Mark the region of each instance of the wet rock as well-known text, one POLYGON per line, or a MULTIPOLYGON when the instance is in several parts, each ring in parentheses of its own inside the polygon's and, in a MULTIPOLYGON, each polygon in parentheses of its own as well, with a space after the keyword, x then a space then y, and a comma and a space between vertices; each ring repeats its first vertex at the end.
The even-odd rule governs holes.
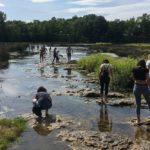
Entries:
POLYGON ((86 71, 88 70, 81 70, 78 72, 85 74, 89 73, 86 71))
MULTIPOLYGON (((134 101, 133 100, 123 99, 108 99, 108 100, 107 104, 113 106, 130 106, 134 105, 134 101)), ((99 99, 95 101, 97 102, 95 103, 102 104, 104 103, 100 100, 102 99, 99 99)))
MULTIPOLYGON (((142 118, 140 125, 142 125, 149 126, 150 124, 150 117, 146 118, 142 118)), ((134 126, 137 126, 137 118, 132 118, 134 119, 130 119, 132 120, 128 122, 130 124, 134 126)))
MULTIPOLYGON (((43 131, 44 132, 48 131, 47 132, 57 129, 65 128, 71 124, 75 123, 74 122, 72 118, 70 117, 66 117, 52 114, 47 117, 43 117, 42 119, 37 118, 32 114, 28 113, 21 116, 26 119, 28 122, 29 126, 35 129, 36 127, 37 131, 39 129, 39 130, 43 130, 43 131)), ((42 131, 38 131, 39 132, 42 132, 42 131)))
POLYGON ((135 141, 133 146, 132 149, 133 150, 150 150, 150 141, 139 140, 141 141, 139 142, 140 141, 135 141))
POLYGON ((79 62, 76 60, 71 60, 71 62, 70 60, 68 64, 77 64, 79 62))
POLYGON ((88 74, 87 73, 87 77, 96 77, 95 73, 93 72, 88 74))
POLYGON ((108 97, 111 98, 125 98, 125 95, 121 93, 117 92, 112 92, 108 94, 108 97))
POLYGON ((70 67, 66 67, 62 70, 72 70, 72 68, 70 67))
POLYGON ((99 92, 89 91, 87 91, 87 90, 83 92, 82 95, 84 97, 100 97, 100 93, 99 92))
POLYGON ((71 143, 70 144, 71 149, 90 150, 101 150, 106 149, 113 150, 117 150, 126 148, 126 150, 131 149, 132 145, 132 141, 126 137, 122 137, 115 134, 105 133, 101 133, 94 131, 84 131, 86 130, 80 131, 74 131, 64 130, 66 131, 61 131, 58 135, 63 141, 67 141, 71 143))
POLYGON ((109 105, 114 106, 130 106, 134 104, 134 101, 125 99, 115 99, 117 100, 113 100, 109 101, 109 105))

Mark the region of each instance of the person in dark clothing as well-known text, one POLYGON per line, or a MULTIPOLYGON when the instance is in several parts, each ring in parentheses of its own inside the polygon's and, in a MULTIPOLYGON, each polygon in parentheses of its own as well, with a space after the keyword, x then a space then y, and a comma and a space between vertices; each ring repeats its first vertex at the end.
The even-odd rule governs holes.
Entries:
POLYGON ((56 52, 57 48, 55 46, 53 53, 53 59, 52 64, 54 64, 55 58, 57 62, 57 50, 56 52))
POLYGON ((44 46, 42 48, 41 46, 40 53, 40 64, 42 62, 43 64, 44 58, 45 53, 46 55, 46 50, 44 46))
POLYGON ((71 60, 71 55, 73 52, 72 48, 69 46, 68 46, 66 50, 67 58, 69 63, 71 60))
POLYGON ((56 59, 56 63, 59 63, 59 51, 56 51, 57 54, 56 59))
POLYGON ((141 96, 143 95, 148 105, 148 106, 150 110, 150 95, 148 86, 150 85, 149 71, 146 67, 146 63, 145 60, 141 60, 137 63, 137 67, 133 68, 132 73, 133 71, 134 85, 133 92, 135 97, 136 103, 137 108, 136 106, 137 120, 137 125, 140 125, 141 121, 140 120, 140 116, 141 100, 141 96))
POLYGON ((100 67, 99 77, 100 85, 100 90, 102 101, 102 103, 108 102, 107 99, 109 85, 110 79, 110 75, 113 76, 112 71, 112 66, 107 59, 105 60, 103 60, 103 62, 100 67), (105 96, 103 95, 104 93, 104 89, 105 91, 105 96), (106 99, 103 99, 104 98, 106 99))
POLYGON ((42 86, 38 88, 37 93, 34 100, 33 101, 33 110, 32 108, 33 113, 37 115, 38 117, 42 117, 42 110, 45 110, 45 116, 48 116, 48 108, 49 110, 52 106, 52 100, 50 96, 47 92, 46 88, 45 88, 42 86))

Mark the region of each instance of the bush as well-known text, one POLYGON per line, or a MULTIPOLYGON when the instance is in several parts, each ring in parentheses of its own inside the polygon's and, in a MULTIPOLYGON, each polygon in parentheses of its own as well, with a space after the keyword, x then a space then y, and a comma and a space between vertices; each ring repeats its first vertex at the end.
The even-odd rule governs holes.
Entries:
POLYGON ((114 58, 110 56, 106 55, 103 55, 99 53, 95 54, 93 54, 84 58, 80 59, 78 63, 79 67, 83 68, 81 69, 86 69, 89 73, 94 72, 97 77, 99 73, 99 69, 100 65, 104 59, 108 59, 113 66, 113 79, 110 84, 112 89, 115 90, 124 90, 131 89, 133 86, 132 71, 133 67, 135 67, 137 62, 138 61, 132 58, 114 58))

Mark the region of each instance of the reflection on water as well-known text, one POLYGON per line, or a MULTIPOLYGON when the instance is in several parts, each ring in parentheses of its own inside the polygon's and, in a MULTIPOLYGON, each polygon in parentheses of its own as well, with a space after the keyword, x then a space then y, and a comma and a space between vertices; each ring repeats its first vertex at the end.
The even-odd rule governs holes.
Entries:
POLYGON ((7 69, 9 67, 9 63, 8 60, 6 61, 0 61, 0 69, 7 69))
POLYGON ((53 68, 54 70, 54 74, 58 74, 59 72, 58 71, 58 67, 53 66, 55 67, 53 68))
POLYGON ((71 75, 71 71, 73 70, 69 69, 67 71, 67 75, 71 75))
POLYGON ((107 105, 101 105, 100 111, 100 115, 99 119, 98 124, 99 131, 103 132, 107 132, 105 131, 110 132, 112 131, 112 122, 111 118, 109 118, 108 114, 107 105))
POLYGON ((40 67, 39 71, 40 69, 40 75, 43 76, 44 74, 44 67, 40 67))
POLYGON ((145 126, 147 127, 143 126, 145 127, 142 126, 141 127, 137 127, 135 133, 135 139, 139 140, 142 139, 149 141, 150 141, 150 126, 145 126))
POLYGON ((52 125, 50 124, 56 122, 56 115, 48 115, 50 116, 40 119, 39 118, 35 120, 37 121, 36 125, 32 128, 40 135, 47 136, 52 130, 51 131, 52 125))

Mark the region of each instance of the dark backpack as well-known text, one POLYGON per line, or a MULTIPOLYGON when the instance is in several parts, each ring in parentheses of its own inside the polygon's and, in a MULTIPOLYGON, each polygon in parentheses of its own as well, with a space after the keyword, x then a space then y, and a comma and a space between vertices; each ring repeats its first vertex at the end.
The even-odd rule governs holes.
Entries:
POLYGON ((104 66, 104 68, 102 70, 101 76, 105 78, 108 78, 109 76, 109 66, 104 66))

